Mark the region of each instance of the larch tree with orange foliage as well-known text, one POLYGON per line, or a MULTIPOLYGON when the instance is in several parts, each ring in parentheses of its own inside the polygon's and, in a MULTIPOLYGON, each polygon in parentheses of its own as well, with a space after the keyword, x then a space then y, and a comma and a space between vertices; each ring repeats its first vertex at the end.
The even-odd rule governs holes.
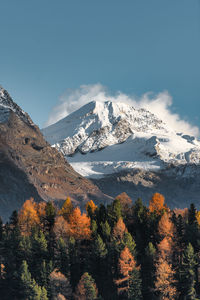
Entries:
POLYGON ((129 279, 131 275, 131 273, 136 266, 136 263, 133 256, 132 255, 129 250, 128 247, 125 247, 121 252, 120 254, 118 266, 120 277, 119 279, 115 280, 115 284, 117 285, 117 290, 119 295, 121 294, 126 295, 128 294, 129 286, 129 279))
POLYGON ((177 291, 175 285, 176 282, 175 277, 175 272, 172 268, 172 265, 167 262, 166 260, 161 257, 160 257, 156 265, 156 276, 155 287, 155 291, 158 295, 160 300, 173 300, 175 299, 177 295, 177 291))
POLYGON ((25 201, 19 213, 19 222, 22 234, 27 235, 28 235, 31 233, 31 229, 32 227, 37 225, 40 223, 40 219, 38 215, 37 205, 38 204, 34 202, 33 198, 30 199, 25 201))
POLYGON ((127 233, 127 229, 124 223, 122 218, 119 218, 119 219, 115 225, 113 229, 113 238, 117 240, 121 241, 125 233, 126 231, 127 233))
POLYGON ((78 240, 89 239, 91 238, 91 232, 92 234, 90 227, 91 224, 90 219, 84 212, 82 215, 79 207, 76 207, 73 211, 71 215, 69 217, 69 234, 72 238, 73 237, 78 240))
POLYGON ((162 216, 160 220, 158 225, 158 229, 159 235, 163 238, 165 237, 169 238, 173 238, 175 231, 175 227, 173 223, 170 219, 170 217, 169 213, 165 212, 162 216))
POLYGON ((160 214, 165 208, 166 210, 166 206, 164 205, 165 201, 165 199, 163 195, 159 193, 154 193, 154 194, 151 199, 149 205, 149 210, 150 212, 154 212, 158 214, 160 214))

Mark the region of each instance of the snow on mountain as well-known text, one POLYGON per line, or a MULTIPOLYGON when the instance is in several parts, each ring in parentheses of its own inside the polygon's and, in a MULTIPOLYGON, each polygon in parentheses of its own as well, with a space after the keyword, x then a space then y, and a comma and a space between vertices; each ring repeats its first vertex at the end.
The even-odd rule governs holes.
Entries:
POLYGON ((124 103, 100 102, 94 101, 85 105, 65 118, 50 126, 42 130, 44 135, 51 145, 61 151, 76 171, 84 176, 94 178, 101 178, 106 174, 110 174, 125 170, 135 169, 154 170, 154 171, 164 169, 170 164, 176 165, 193 164, 200 164, 200 142, 191 136, 176 132, 170 128, 161 120, 153 114, 144 109, 137 109, 124 103))
POLYGON ((34 125, 31 119, 28 114, 21 109, 12 99, 8 93, 4 88, 0 86, 0 123, 4 123, 4 122, 8 121, 10 114, 11 110, 12 111, 21 119, 28 124, 32 126, 34 125))

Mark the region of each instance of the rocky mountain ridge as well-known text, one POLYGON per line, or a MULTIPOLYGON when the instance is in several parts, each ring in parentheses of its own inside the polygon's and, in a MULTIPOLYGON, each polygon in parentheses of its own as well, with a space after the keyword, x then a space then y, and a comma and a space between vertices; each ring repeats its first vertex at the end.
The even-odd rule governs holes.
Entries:
POLYGON ((13 101, 6 90, 0 87, 0 215, 5 219, 9 216, 14 209, 19 209, 24 201, 30 197, 34 197, 36 201, 48 200, 57 201, 62 201, 69 195, 74 202, 84 206, 85 201, 92 199, 96 199, 96 201, 109 201, 109 197, 105 195, 90 181, 80 175, 70 166, 61 153, 59 153, 56 149, 51 147, 45 140, 38 127, 34 124, 29 116, 16 104, 13 101))

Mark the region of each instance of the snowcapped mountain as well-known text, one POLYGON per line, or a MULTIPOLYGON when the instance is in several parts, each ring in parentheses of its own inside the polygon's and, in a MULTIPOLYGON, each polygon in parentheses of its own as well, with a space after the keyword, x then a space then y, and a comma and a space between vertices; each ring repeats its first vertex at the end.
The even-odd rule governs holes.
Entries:
MULTIPOLYGON (((180 166, 191 165, 200 163, 200 142, 195 137, 176 132, 153 114, 144 109, 137 109, 124 103, 100 102, 94 101, 87 104, 58 122, 42 130, 44 135, 51 145, 63 153, 75 170, 84 176, 92 178, 102 178, 107 174, 111 174, 136 169, 159 172, 161 170, 167 170, 171 166, 180 166)), ((185 172, 185 176, 189 174, 191 172, 185 172)))

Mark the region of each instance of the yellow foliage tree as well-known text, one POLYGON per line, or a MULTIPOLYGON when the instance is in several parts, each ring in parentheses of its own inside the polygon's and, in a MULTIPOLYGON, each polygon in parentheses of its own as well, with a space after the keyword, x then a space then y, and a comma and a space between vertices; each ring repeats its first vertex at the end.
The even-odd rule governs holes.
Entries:
POLYGON ((149 211, 152 212, 156 212, 158 214, 162 213, 161 212, 165 207, 164 205, 165 199, 163 195, 159 193, 154 193, 154 194, 151 199, 150 202, 149 207, 149 211))
POLYGON ((91 231, 90 227, 91 223, 90 224, 90 219, 85 213, 81 214, 80 208, 76 207, 73 211, 72 213, 69 217, 69 235, 79 240, 86 239, 90 239, 91 237, 91 231))
POLYGON ((64 220, 68 220, 70 215, 72 212, 74 208, 73 209, 73 205, 71 201, 70 197, 67 197, 67 198, 64 203, 62 207, 59 212, 59 215, 63 216, 66 219, 64 220))
POLYGON ((93 201, 94 200, 91 200, 87 202, 86 205, 86 210, 89 216, 90 216, 91 212, 93 214, 97 208, 97 207, 93 201))
POLYGON ((30 234, 31 230, 32 227, 39 224, 40 223, 40 219, 38 215, 38 210, 37 203, 34 202, 33 198, 30 199, 25 201, 19 213, 19 222, 21 229, 22 233, 26 235, 30 234))

